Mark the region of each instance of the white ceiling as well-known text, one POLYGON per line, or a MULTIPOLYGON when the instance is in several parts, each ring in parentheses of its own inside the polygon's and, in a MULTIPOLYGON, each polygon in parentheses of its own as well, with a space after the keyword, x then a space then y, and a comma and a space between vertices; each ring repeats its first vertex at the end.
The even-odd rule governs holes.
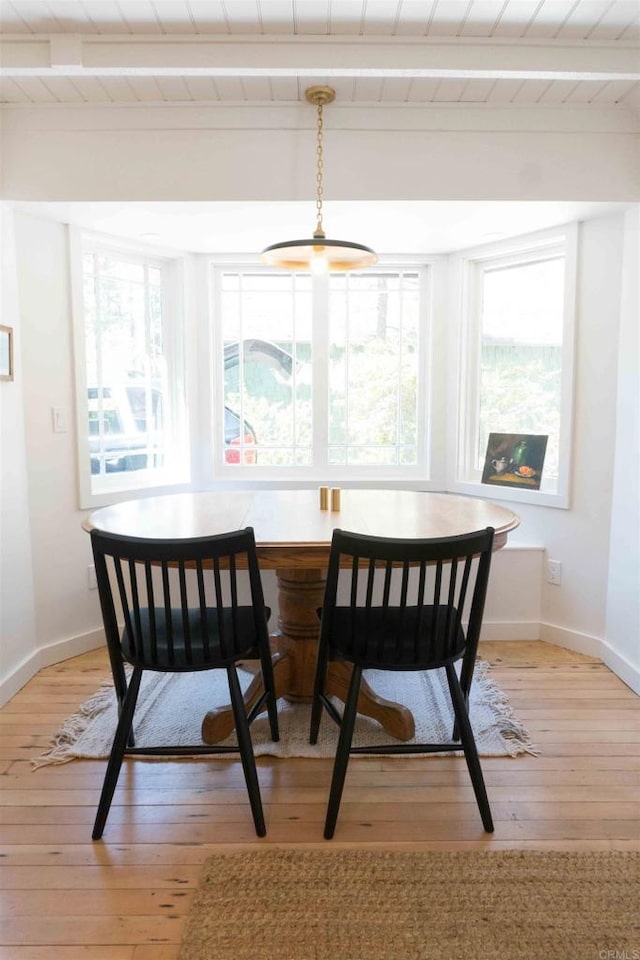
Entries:
POLYGON ((311 34, 358 36, 487 37, 612 42, 637 40, 640 11, 636 0, 118 0, 2 0, 0 7, 2 31, 31 34, 47 33, 191 35, 218 34, 228 35, 311 34))
MULTIPOLYGON (((598 117, 595 129, 640 129, 640 0, 152 0, 0 0, 0 37, 4 62, 0 74, 0 98, 12 111, 37 105, 53 112, 63 105, 109 109, 118 106, 250 106, 260 110, 302 101, 307 85, 329 82, 337 91, 336 110, 354 104, 374 111, 379 107, 493 111, 492 117, 507 107, 532 118, 530 129, 541 129, 552 115, 554 129, 572 130, 576 114, 598 117)), ((26 206, 36 212, 101 232, 165 247, 203 252, 256 252, 272 242, 308 235, 314 225, 312 202, 294 203, 51 203, 26 206)), ((611 205, 567 203, 334 203, 327 201, 323 210, 327 235, 368 243, 380 252, 435 253, 447 252, 599 214, 611 205)))
POLYGON ((0 0, 0 29, 5 38, 0 100, 10 104, 260 103, 281 103, 301 100, 306 85, 332 82, 342 103, 585 106, 619 105, 637 111, 640 97, 640 3, 636 0, 205 0, 0 0), (444 61, 436 55, 439 47, 461 55, 444 61), (320 52, 311 53, 310 41, 317 41, 320 52))
MULTIPOLYGON (((20 203, 20 209, 104 234, 153 246, 165 251, 178 250, 206 253, 257 253, 271 243, 310 236, 314 225, 315 206, 310 202, 246 203, 238 202, 203 202, 193 203, 161 202, 77 202, 61 203, 20 203)), ((622 208, 623 204, 556 202, 508 202, 427 201, 421 202, 325 203, 324 222, 328 237, 365 243, 381 254, 443 254, 603 214, 622 208)))

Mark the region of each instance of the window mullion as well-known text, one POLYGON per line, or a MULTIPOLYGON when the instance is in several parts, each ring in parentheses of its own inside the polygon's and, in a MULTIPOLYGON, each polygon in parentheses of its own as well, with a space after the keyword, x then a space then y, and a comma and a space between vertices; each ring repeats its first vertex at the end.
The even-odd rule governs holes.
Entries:
MULTIPOLYGON (((417 462, 425 466, 427 479, 433 479, 434 463, 435 437, 440 438, 446 429, 446 405, 443 409, 438 405, 438 423, 434 422, 435 399, 434 384, 434 346, 436 339, 436 327, 440 325, 441 315, 440 304, 441 270, 428 272, 422 267, 419 272, 418 351, 418 378, 416 402, 417 450, 417 462), (438 300, 436 305, 436 287, 438 292, 438 300)), ((438 331, 439 358, 447 357, 438 331)), ((443 451, 439 451, 440 469, 444 470, 445 456, 443 451)))
POLYGON ((349 418, 350 406, 350 370, 351 348, 351 292, 350 277, 348 274, 345 279, 345 346, 344 365, 345 373, 344 396, 344 438, 345 466, 349 466, 351 460, 350 455, 351 446, 349 418))
POLYGON ((468 432, 465 447, 467 457, 471 459, 464 464, 467 475, 470 470, 476 473, 478 469, 479 439, 482 400, 480 391, 483 336, 484 286, 484 270, 477 267, 474 271, 473 294, 473 319, 471 331, 471 341, 469 345, 469 356, 472 374, 468 379, 468 387, 470 392, 469 419, 467 426, 468 432))
POLYGON ((401 464, 402 408, 402 369, 404 334, 404 283, 405 279, 403 271, 398 271, 398 296, 399 300, 398 309, 398 347, 397 370, 396 397, 396 463, 401 464))
POLYGON ((292 336, 291 353, 293 360, 291 370, 292 398, 292 456, 294 467, 298 462, 297 458, 298 452, 297 413, 298 402, 297 381, 297 355, 298 351, 297 322, 298 289, 295 276, 292 272, 290 279, 292 288, 291 295, 293 308, 292 323, 292 336))
POLYGON ((457 454, 457 476, 467 477, 477 472, 477 441, 479 425, 479 394, 481 349, 482 267, 478 263, 466 262, 466 276, 463 280, 464 287, 462 307, 463 316, 467 319, 461 325, 461 331, 459 347, 459 428, 460 432, 457 454))
POLYGON ((312 461, 322 472, 328 465, 329 417, 329 342, 330 338, 329 323, 329 274, 312 275, 312 395, 313 399, 312 408, 312 444, 313 450, 312 461))
POLYGON ((147 427, 146 450, 148 466, 151 447, 149 440, 149 426, 152 422, 151 399, 151 382, 154 365, 150 352, 152 348, 151 313, 149 270, 148 263, 143 266, 144 329, 144 366, 145 370, 144 383, 144 399, 145 421, 147 427))
MULTIPOLYGON (((241 271, 239 275, 238 320, 238 327, 240 335, 238 346, 238 374, 239 396, 239 462, 242 466, 245 462, 245 354, 244 350, 245 334, 245 273, 241 271)), ((223 449, 226 449, 224 437, 224 426, 223 427, 223 449)), ((223 357, 224 355, 224 338, 223 340, 223 357)), ((223 420, 224 424, 224 411, 222 411, 223 420)))
POLYGON ((102 346, 102 326, 103 322, 102 311, 102 299, 101 295, 102 281, 100 271, 100 257, 93 253, 94 275, 93 289, 94 293, 94 314, 95 326, 94 331, 96 358, 96 377, 97 397, 99 472, 101 476, 106 473, 105 458, 104 402, 103 381, 102 346))

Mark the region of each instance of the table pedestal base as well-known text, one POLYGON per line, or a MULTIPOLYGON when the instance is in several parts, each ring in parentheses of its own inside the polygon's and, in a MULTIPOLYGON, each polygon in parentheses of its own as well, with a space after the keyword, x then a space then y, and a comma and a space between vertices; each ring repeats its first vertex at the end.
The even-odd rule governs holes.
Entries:
MULTIPOLYGON (((308 702, 312 699, 319 631, 318 609, 322 606, 325 584, 324 571, 316 569, 288 569, 276 571, 279 593, 279 633, 272 637, 275 687, 277 698, 283 697, 291 701, 308 702)), ((363 679, 358 704, 358 712, 377 720, 391 737, 404 741, 411 739, 415 732, 414 718, 408 708, 378 696, 363 679)), ((207 712, 202 725, 202 738, 205 743, 214 744, 228 737, 234 729, 233 711, 230 706, 207 712)), ((327 693, 345 702, 347 696, 351 673, 350 665, 340 662, 331 662, 328 668, 327 693)), ((248 712, 260 697, 264 689, 258 663, 250 666, 257 671, 243 698, 248 712)))

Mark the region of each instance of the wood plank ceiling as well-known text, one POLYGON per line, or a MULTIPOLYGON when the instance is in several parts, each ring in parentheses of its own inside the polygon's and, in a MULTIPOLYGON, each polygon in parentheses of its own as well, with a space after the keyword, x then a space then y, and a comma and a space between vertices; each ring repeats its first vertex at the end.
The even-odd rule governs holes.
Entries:
POLYGON ((592 106, 638 111, 640 107, 640 0, 267 0, 32 0, 1 0, 0 26, 5 54, 0 80, 0 102, 16 105, 71 103, 288 103, 299 101, 310 83, 331 82, 341 103, 440 105, 592 106), (227 70, 142 68, 140 63, 118 57, 104 69, 65 68, 66 57, 43 64, 41 59, 28 60, 29 43, 50 42, 52 51, 70 49, 59 46, 66 38, 80 51, 99 41, 108 41, 112 51, 138 40, 159 52, 180 41, 188 57, 203 41, 247 45, 227 70), (352 48, 363 53, 351 69, 343 69, 344 57, 331 72, 321 72, 322 57, 309 57, 309 69, 296 69, 293 49, 316 41, 330 54, 352 48), (461 53, 449 69, 418 68, 418 50, 433 52, 442 47, 461 53), (257 48, 271 50, 271 58, 262 71, 248 70, 244 65, 257 48), (278 47, 283 51, 283 69, 272 69, 278 47), (384 56, 391 56, 393 70, 384 67, 384 56), (372 64, 367 67, 366 52, 372 53, 372 64), (403 54, 408 62, 400 70, 403 54))

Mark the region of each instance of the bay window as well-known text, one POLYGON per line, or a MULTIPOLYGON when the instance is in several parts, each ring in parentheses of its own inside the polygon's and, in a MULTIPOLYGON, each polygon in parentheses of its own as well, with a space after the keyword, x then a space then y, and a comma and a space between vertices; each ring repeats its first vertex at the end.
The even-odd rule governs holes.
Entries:
POLYGON ((573 335, 577 226, 429 261, 391 260, 361 272, 318 275, 275 270, 236 258, 200 259, 197 270, 188 270, 187 315, 182 307, 182 259, 136 252, 87 237, 72 246, 75 298, 81 505, 91 506, 145 491, 165 492, 217 483, 386 483, 558 506, 568 506, 571 453, 573 335), (546 451, 539 489, 511 489, 482 482, 490 434, 545 437, 546 451))

